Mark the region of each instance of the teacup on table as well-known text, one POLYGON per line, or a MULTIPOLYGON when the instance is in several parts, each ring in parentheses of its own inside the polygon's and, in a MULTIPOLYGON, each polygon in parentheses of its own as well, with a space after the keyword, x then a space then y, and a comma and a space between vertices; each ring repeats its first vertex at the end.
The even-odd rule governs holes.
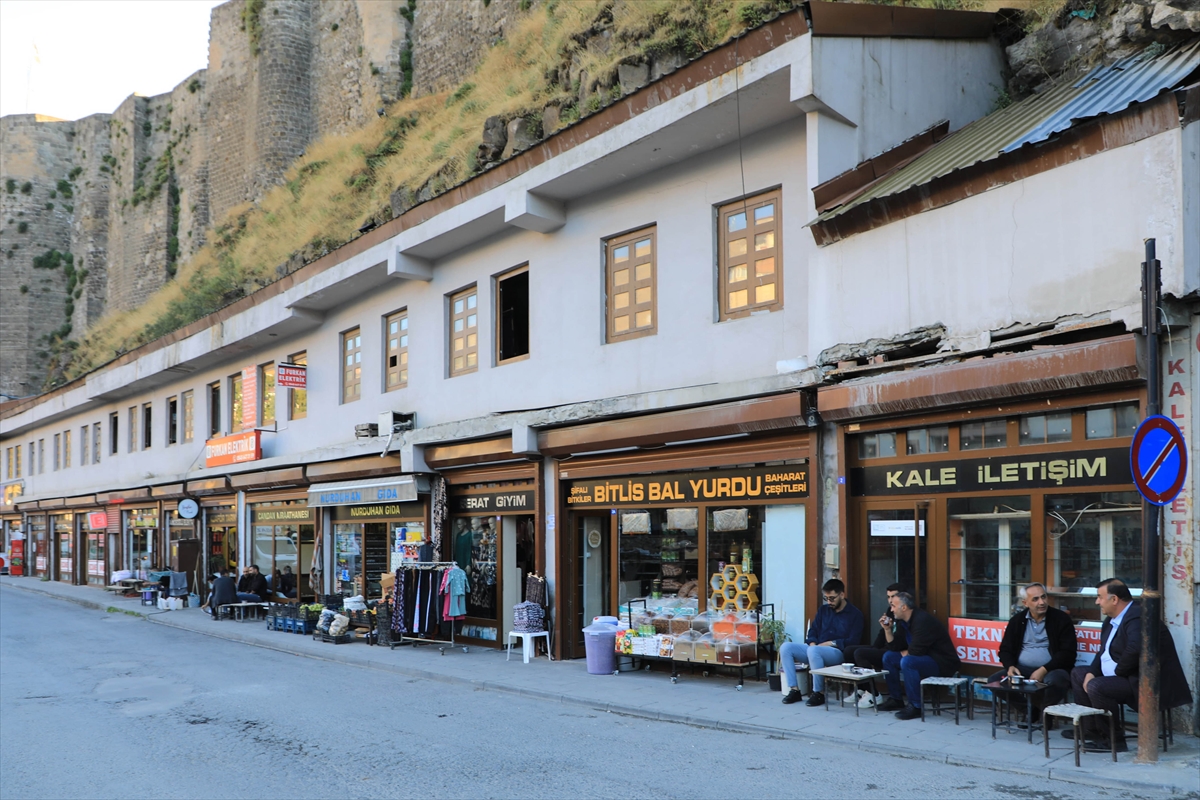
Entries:
POLYGON ((1021 687, 1025 679, 1021 676, 1015 675, 1010 677, 1010 684, 1014 687, 1021 687))
POLYGON ((848 673, 852 673, 854 669, 855 665, 852 663, 844 663, 840 666, 842 666, 843 670, 848 673))

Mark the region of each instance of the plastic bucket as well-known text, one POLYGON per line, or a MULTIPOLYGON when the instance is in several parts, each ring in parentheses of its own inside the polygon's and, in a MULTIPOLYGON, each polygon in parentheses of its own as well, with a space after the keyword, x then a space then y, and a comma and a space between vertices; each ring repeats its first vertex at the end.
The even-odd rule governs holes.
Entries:
POLYGON ((606 624, 615 626, 619 624, 620 620, 614 616, 597 616, 592 619, 593 625, 598 624, 606 624))
POLYGON ((583 629, 588 674, 612 674, 615 670, 615 647, 616 629, 614 625, 602 623, 595 623, 583 629))

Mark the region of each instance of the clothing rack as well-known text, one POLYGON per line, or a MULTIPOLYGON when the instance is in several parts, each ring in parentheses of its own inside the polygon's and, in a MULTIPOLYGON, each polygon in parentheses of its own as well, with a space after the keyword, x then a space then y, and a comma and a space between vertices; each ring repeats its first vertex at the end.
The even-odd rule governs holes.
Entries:
MULTIPOLYGON (((390 650, 404 643, 410 643, 415 647, 422 644, 431 645, 439 645, 440 654, 445 655, 448 646, 453 648, 461 646, 464 653, 469 653, 469 647, 458 645, 455 640, 455 633, 454 620, 445 620, 449 623, 450 633, 449 641, 425 637, 402 634, 397 638, 391 638, 390 650)), ((444 568, 458 567, 457 562, 449 561, 410 562, 401 562, 397 570, 422 570, 426 571, 444 568)), ((393 614, 397 604, 392 603, 393 614)))

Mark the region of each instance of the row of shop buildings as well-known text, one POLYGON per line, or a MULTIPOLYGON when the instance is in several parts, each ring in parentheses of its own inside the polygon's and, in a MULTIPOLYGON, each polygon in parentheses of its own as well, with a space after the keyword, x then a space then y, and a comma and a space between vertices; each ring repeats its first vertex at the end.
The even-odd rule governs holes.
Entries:
MULTIPOLYGON (((1200 42, 1156 53, 989 114, 1004 62, 988 14, 858 6, 835 13, 815 2, 774 20, 247 298, 48 394, 6 404, 0 414, 5 547, 19 540, 29 576, 101 586, 119 569, 164 568, 199 551, 198 578, 219 567, 292 571, 302 600, 331 591, 380 597, 380 579, 408 549, 429 541, 437 560, 459 562, 473 584, 459 638, 500 646, 529 572, 548 579, 556 654, 581 657, 583 625, 655 590, 707 599, 710 575, 726 562, 750 563, 761 590, 799 640, 828 577, 840 576, 870 621, 882 614, 887 584, 911 585, 921 605, 949 624, 967 664, 986 672, 1021 583, 1039 580, 1086 631, 1081 649, 1099 646, 1094 584, 1111 576, 1142 586, 1142 511, 1127 450, 1148 402, 1138 268, 1146 236, 1156 238, 1164 276, 1163 410, 1191 437, 1200 367, 1200 42)), ((1194 690, 1197 682, 1195 471, 1177 501, 1163 509, 1165 617, 1194 690)))

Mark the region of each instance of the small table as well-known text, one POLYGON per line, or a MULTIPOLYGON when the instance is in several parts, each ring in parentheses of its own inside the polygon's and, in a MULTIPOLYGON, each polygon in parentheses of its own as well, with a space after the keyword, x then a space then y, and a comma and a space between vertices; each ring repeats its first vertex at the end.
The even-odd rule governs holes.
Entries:
MULTIPOLYGON (((837 697, 840 705, 842 698, 842 685, 852 685, 855 697, 861 684, 867 683, 875 702, 873 706, 877 716, 879 701, 878 694, 875 683, 875 679, 886 675, 886 672, 855 667, 853 672, 847 672, 842 666, 833 666, 810 671, 810 676, 821 676, 827 681, 832 681, 837 687, 837 697)), ((854 704, 856 716, 860 716, 860 708, 856 699, 854 704)), ((826 703, 826 711, 830 704, 826 703)))
POLYGON ((992 707, 991 726, 992 738, 996 739, 996 729, 1001 726, 1010 734, 1015 732, 1012 718, 1013 699, 1019 700, 1023 695, 1025 702, 1028 733, 1028 741, 1032 745, 1032 735, 1035 725, 1032 712, 1034 700, 1043 698, 1048 685, 1026 679, 1018 686, 1014 686, 1008 679, 984 684, 992 693, 992 707), (1001 714, 997 714, 998 699, 1003 706, 1001 714))
POLYGON ((267 608, 269 604, 265 603, 242 602, 238 603, 225 604, 219 607, 221 609, 230 609, 237 621, 245 621, 245 613, 247 609, 256 608, 267 608))
POLYGON ((523 663, 528 664, 531 656, 534 652, 534 643, 538 637, 543 637, 546 639, 547 657, 551 661, 549 631, 526 632, 520 631, 509 631, 507 641, 507 650, 506 661, 510 659, 511 655, 512 641, 514 637, 520 637, 522 640, 523 663))

